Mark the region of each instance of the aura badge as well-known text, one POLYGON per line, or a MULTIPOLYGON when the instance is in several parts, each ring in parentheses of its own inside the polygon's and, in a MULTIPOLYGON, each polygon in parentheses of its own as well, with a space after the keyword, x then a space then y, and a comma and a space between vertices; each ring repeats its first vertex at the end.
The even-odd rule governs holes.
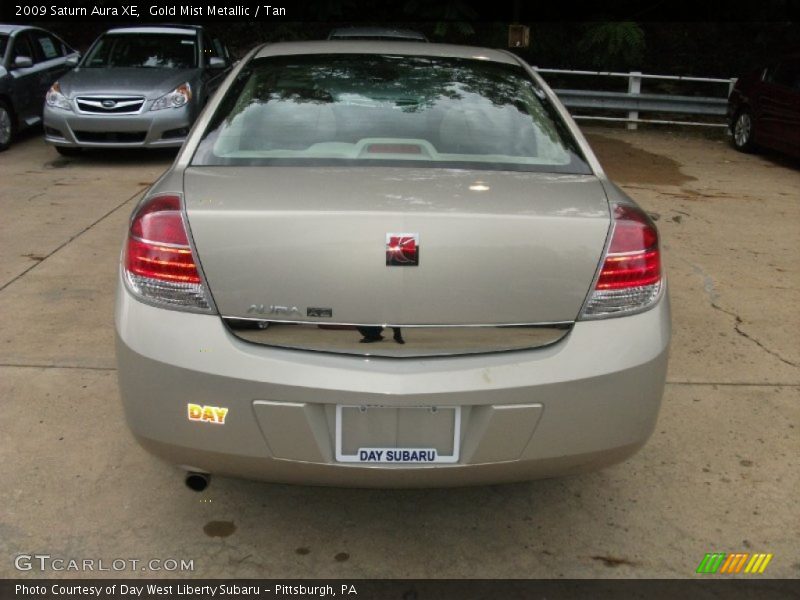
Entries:
POLYGON ((419 242, 419 235, 415 233, 387 233, 386 238, 386 266, 418 266, 420 249, 419 242))

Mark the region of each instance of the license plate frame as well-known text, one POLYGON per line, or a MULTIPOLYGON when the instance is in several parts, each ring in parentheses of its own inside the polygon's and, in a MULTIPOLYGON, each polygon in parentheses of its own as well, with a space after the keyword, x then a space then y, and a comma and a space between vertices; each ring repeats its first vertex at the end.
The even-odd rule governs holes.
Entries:
POLYGON ((336 406, 335 429, 335 457, 337 462, 344 463, 367 465, 394 465, 417 466, 439 464, 450 464, 457 463, 460 457, 461 406, 445 406, 441 407, 425 406, 399 407, 352 405, 340 404, 336 406), (447 455, 441 454, 435 448, 390 446, 378 447, 369 446, 358 448, 355 454, 347 454, 343 452, 343 413, 345 409, 356 409, 362 411, 368 411, 372 409, 384 409, 442 411, 453 411, 453 435, 452 454, 447 455), (435 452, 434 460, 403 460, 405 451, 409 453, 416 452, 418 457, 424 452, 435 452), (379 460, 374 459, 377 454, 370 455, 372 459, 364 460, 361 456, 362 451, 373 452, 381 452, 379 460), (390 456, 394 456, 398 459, 390 460, 390 456))

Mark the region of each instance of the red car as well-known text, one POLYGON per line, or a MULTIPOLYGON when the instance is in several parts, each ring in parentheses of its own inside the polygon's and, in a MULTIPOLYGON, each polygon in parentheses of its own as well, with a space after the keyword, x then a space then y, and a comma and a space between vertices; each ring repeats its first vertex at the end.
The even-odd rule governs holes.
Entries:
POLYGON ((750 152, 760 147, 768 147, 800 158, 800 55, 791 55, 738 79, 729 99, 728 108, 729 124, 735 148, 744 152, 750 152))

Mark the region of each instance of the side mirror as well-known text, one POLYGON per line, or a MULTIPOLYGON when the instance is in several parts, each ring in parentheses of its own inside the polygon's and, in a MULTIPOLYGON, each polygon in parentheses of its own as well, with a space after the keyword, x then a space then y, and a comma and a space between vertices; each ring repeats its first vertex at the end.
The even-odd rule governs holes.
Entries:
POLYGON ((32 58, 25 56, 17 56, 14 62, 13 67, 18 69, 25 68, 29 68, 33 66, 33 62, 32 58))
POLYGON ((79 63, 80 57, 79 55, 74 55, 76 56, 71 56, 66 59, 65 64, 67 66, 71 67, 75 67, 79 63))
POLYGON ((219 57, 211 57, 208 63, 208 67, 212 69, 222 69, 227 67, 227 62, 223 59, 219 57))

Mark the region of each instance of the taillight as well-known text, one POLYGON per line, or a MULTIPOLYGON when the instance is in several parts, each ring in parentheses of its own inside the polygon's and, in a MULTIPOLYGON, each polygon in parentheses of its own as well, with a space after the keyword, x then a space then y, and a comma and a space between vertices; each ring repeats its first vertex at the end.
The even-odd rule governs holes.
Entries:
POLYGON ((140 297, 151 302, 169 307, 209 310, 211 305, 208 295, 199 273, 189 241, 181 209, 180 197, 173 195, 162 195, 152 197, 140 206, 134 215, 129 230, 125 252, 124 273, 131 290, 140 297))
POLYGON ((662 278, 658 232, 646 214, 640 209, 632 205, 619 204, 614 206, 613 213, 614 222, 610 242, 596 283, 583 311, 583 318, 594 318, 608 316, 619 316, 649 308, 658 299, 662 284, 662 278))

